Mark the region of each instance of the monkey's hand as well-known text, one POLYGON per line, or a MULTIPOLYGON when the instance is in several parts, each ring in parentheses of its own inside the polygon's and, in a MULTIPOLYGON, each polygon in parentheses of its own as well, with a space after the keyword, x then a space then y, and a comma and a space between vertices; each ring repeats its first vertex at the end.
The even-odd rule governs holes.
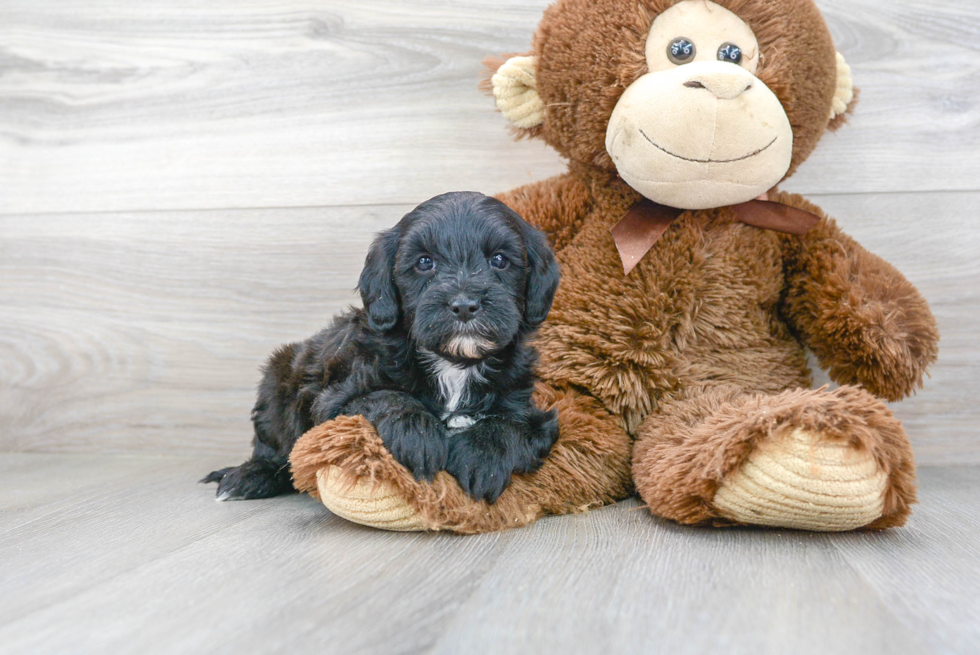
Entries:
MULTIPOLYGON (((927 367, 937 359, 939 335, 936 322, 926 302, 915 287, 892 265, 866 250, 841 231, 832 220, 826 218, 803 237, 785 237, 787 290, 781 308, 793 328, 837 383, 860 385, 882 398, 899 401, 920 386, 927 367)), ((807 204, 799 198, 793 205, 807 204)), ((819 210, 811 206, 804 206, 808 211, 819 210)))

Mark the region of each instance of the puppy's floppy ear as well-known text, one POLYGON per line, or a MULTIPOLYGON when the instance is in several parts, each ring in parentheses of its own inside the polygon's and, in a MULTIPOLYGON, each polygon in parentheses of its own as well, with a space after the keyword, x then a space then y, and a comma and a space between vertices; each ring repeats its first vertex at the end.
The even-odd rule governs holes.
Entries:
POLYGON ((525 298, 524 320, 529 328, 536 328, 545 320, 549 312, 560 281, 560 272, 558 264, 544 234, 531 226, 518 216, 518 224, 524 243, 527 256, 528 274, 525 298))
POLYGON ((394 268, 400 232, 396 227, 376 235, 368 254, 358 284, 358 288, 371 328, 381 331, 387 331, 394 327, 399 317, 399 303, 397 289, 394 283, 394 268))

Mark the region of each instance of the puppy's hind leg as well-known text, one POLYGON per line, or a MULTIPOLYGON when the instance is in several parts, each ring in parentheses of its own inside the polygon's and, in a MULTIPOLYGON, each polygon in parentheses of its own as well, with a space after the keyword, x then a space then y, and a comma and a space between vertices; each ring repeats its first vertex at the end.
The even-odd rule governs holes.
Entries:
POLYGON ((230 467, 213 472, 201 480, 202 483, 218 482, 217 501, 261 499, 294 492, 287 461, 280 462, 275 460, 258 458, 253 458, 236 467, 230 467))
POLYGON ((251 458, 239 466, 228 467, 212 472, 199 481, 203 483, 218 483, 216 501, 261 499, 294 492, 289 469, 288 460, 278 455, 275 451, 256 437, 254 452, 251 458))
MULTIPOLYGON (((260 421, 255 421, 256 433, 252 457, 239 466, 229 467, 214 471, 201 480, 201 483, 218 483, 217 500, 246 500, 266 498, 296 492, 292 484, 288 460, 288 450, 284 452, 267 444, 268 438, 260 421)), ((289 446, 296 441, 292 439, 289 446)))
POLYGON ((294 492, 288 462, 289 453, 297 438, 310 427, 306 402, 293 378, 292 363, 296 345, 289 345, 279 349, 269 360, 252 414, 254 428, 253 453, 250 459, 239 466, 225 468, 212 472, 199 482, 206 483, 218 482, 217 500, 242 500, 266 498, 294 492))

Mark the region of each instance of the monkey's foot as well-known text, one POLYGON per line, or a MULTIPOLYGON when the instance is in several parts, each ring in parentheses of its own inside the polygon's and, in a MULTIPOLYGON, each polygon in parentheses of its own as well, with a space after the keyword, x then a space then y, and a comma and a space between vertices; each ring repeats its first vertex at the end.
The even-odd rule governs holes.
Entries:
POLYGON ((394 460, 369 422, 361 416, 343 416, 312 429, 299 439, 290 456, 294 484, 298 490, 309 493, 320 500, 334 514, 356 523, 381 529, 400 531, 420 531, 434 528, 426 523, 417 504, 410 501, 414 486, 421 486, 406 469, 394 460))
POLYGON ((333 513, 352 522, 376 528, 394 531, 422 531, 428 529, 420 512, 409 503, 396 487, 386 483, 357 479, 352 484, 345 481, 341 467, 329 466, 316 471, 317 488, 321 502, 333 513))
POLYGON ((825 438, 820 434, 798 428, 761 443, 737 469, 723 480, 714 497, 713 504, 722 517, 741 523, 822 531, 839 531, 855 529, 872 523, 883 515, 888 477, 878 466, 871 453, 845 441, 825 438))
POLYGON ((641 426, 634 452, 634 478, 638 489, 654 513, 687 524, 746 524, 823 531, 892 528, 904 524, 915 498, 915 478, 911 447, 900 423, 882 402, 857 387, 843 387, 834 391, 800 389, 773 395, 752 394, 729 388, 703 389, 667 406, 641 426))

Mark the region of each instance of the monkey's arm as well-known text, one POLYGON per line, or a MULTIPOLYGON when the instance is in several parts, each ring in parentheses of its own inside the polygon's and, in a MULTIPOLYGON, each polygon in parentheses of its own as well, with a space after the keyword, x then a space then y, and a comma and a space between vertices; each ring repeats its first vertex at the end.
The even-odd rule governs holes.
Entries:
POLYGON ((920 386, 927 367, 936 360, 939 335, 936 322, 926 302, 915 287, 892 265, 866 250, 843 232, 818 208, 796 195, 780 194, 778 201, 819 214, 824 219, 803 237, 782 236, 786 289, 781 309, 793 329, 815 354, 832 379, 842 384, 858 384, 888 401, 901 399, 920 386))
POLYGON ((523 186, 497 196, 497 198, 519 214, 529 223, 546 234, 552 247, 556 252, 568 244, 579 230, 592 204, 589 188, 579 179, 567 173, 549 179, 523 186))

